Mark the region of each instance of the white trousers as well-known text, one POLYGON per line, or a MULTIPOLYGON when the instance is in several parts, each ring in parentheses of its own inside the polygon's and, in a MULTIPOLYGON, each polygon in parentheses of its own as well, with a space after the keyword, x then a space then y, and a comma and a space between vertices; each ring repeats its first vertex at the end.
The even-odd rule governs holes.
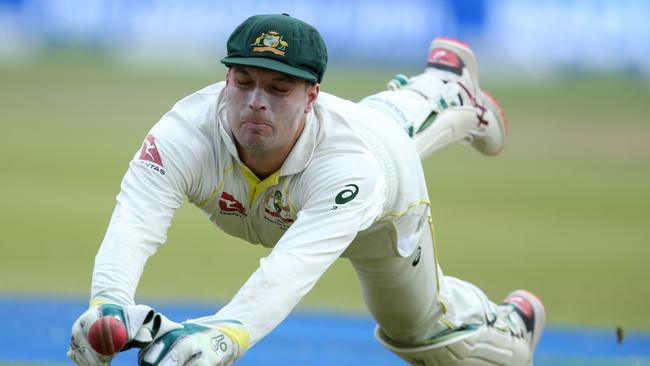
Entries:
POLYGON ((422 235, 417 249, 408 257, 391 256, 375 259, 365 259, 361 256, 350 256, 349 258, 360 280, 364 300, 370 312, 380 327, 391 340, 408 345, 417 345, 442 333, 466 325, 480 325, 485 323, 487 314, 496 313, 496 305, 490 302, 484 293, 472 284, 449 276, 444 276, 434 256, 434 246, 431 231, 428 227, 422 235))
MULTIPOLYGON (((369 259, 361 253, 348 256, 361 282, 364 301, 372 315, 386 335, 394 341, 405 344, 417 344, 449 330, 457 329, 464 325, 485 325, 487 315, 496 313, 496 305, 488 300, 487 296, 475 286, 467 282, 448 276, 444 276, 435 256, 433 227, 430 225, 420 237, 418 249, 408 257, 391 256, 369 259)), ((420 90, 416 93, 412 90, 383 91, 360 102, 391 116, 411 137, 434 111, 439 112, 438 105, 430 102, 441 99, 437 92, 443 93, 444 83, 432 79, 426 90, 420 90)), ((428 135, 427 129, 418 134, 419 139, 436 138, 428 135)))

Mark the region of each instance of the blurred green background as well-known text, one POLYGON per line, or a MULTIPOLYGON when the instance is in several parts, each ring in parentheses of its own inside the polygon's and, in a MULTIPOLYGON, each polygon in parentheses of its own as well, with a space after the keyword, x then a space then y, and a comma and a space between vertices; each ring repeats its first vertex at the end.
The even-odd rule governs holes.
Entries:
MULTIPOLYGON (((512 289, 523 287, 538 293, 546 305, 549 323, 576 325, 649 329, 650 275, 646 261, 650 258, 650 120, 650 86, 648 81, 630 78, 574 76, 564 78, 500 81, 484 78, 481 85, 499 99, 510 120, 509 144, 499 158, 485 158, 466 146, 453 146, 424 161, 438 236, 440 260, 446 274, 474 282, 497 302, 512 289)), ((208 67, 130 69, 105 61, 102 55, 66 50, 18 64, 0 65, 0 167, 0 220, 2 227, 0 266, 0 295, 88 297, 93 259, 103 237, 127 163, 138 150, 147 131, 177 100, 223 77, 224 69, 219 65, 208 67)), ((188 204, 178 211, 166 243, 150 261, 138 289, 138 301, 165 299, 223 304, 234 294, 268 251, 224 235, 197 209, 188 204)), ((300 305, 307 308, 365 311, 353 270, 345 260, 338 261, 300 305)), ((418 70, 334 68, 328 71, 322 90, 355 100, 381 89, 394 73, 418 70)))

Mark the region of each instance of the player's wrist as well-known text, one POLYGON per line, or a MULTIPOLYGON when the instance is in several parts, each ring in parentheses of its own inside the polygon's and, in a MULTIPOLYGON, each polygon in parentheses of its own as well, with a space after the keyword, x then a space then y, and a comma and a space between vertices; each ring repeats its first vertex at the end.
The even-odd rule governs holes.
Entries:
POLYGON ((242 323, 237 321, 225 321, 220 324, 215 324, 210 327, 219 331, 230 338, 237 346, 238 350, 237 354, 237 358, 239 358, 246 352, 250 345, 250 336, 248 331, 242 323))
POLYGON ((107 304, 113 304, 123 306, 135 305, 132 300, 127 300, 115 294, 104 292, 93 294, 89 300, 89 308, 100 305, 107 304))
POLYGON ((236 343, 240 350, 240 357, 250 346, 250 334, 247 327, 240 320, 227 318, 223 318, 213 314, 214 315, 207 316, 186 321, 185 323, 191 323, 203 325, 217 330, 223 333, 232 339, 236 343))

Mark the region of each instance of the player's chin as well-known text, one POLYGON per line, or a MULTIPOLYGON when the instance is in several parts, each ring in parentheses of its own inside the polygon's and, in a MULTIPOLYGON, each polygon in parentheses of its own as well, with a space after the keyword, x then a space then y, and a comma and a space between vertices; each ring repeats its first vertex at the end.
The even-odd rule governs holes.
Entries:
POLYGON ((265 152, 269 150, 271 143, 270 138, 270 134, 265 134, 258 131, 247 133, 242 134, 238 140, 239 144, 245 149, 250 151, 261 152, 265 152))

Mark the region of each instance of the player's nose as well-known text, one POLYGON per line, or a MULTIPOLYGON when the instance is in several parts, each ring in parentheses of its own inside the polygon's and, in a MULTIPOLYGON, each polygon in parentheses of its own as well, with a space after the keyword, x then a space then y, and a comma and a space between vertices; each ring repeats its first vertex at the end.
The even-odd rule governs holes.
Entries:
POLYGON ((264 91, 259 88, 254 88, 249 95, 249 108, 256 110, 263 110, 267 108, 267 102, 266 97, 264 91))

